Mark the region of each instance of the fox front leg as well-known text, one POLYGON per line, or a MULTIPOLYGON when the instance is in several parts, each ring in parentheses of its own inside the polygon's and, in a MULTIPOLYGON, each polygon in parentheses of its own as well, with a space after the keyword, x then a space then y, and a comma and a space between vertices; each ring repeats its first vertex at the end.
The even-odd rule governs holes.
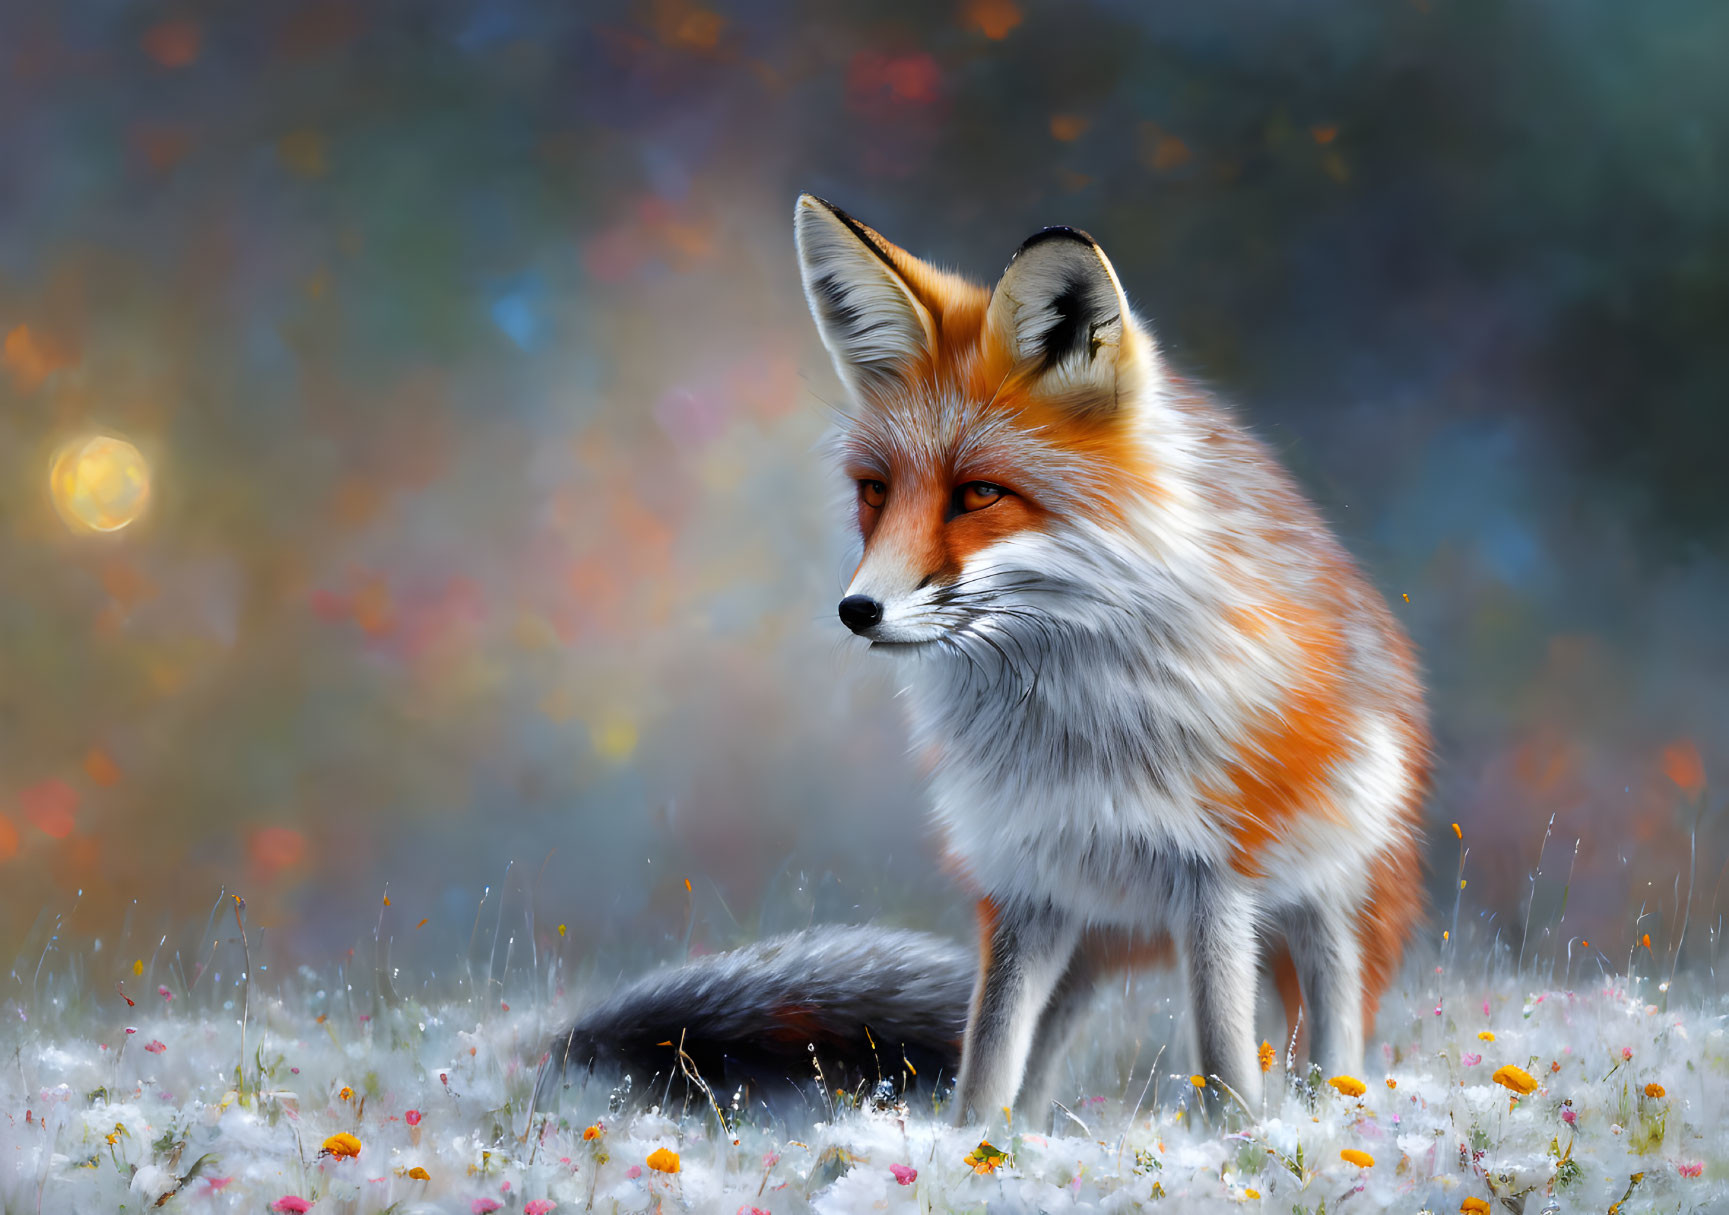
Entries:
POLYGON ((1254 907, 1249 895, 1216 878, 1204 877, 1196 885, 1185 931, 1177 935, 1190 995, 1200 1073, 1210 1081, 1216 1076, 1238 1094, 1253 1113, 1260 1108, 1261 1082, 1254 1033, 1259 954, 1254 907))
POLYGON ((1000 905, 988 899, 981 901, 981 955, 979 972, 967 1025, 955 1101, 956 1125, 966 1125, 985 1120, 1013 1102, 1022 1080, 1039 1019, 1075 953, 1079 939, 1079 927, 1048 906, 1000 905))

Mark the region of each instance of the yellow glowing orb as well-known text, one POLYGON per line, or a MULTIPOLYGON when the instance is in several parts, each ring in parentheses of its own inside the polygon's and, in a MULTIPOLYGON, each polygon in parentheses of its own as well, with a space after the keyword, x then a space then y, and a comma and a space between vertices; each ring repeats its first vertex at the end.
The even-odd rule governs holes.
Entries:
POLYGON ((150 471, 142 455, 132 443, 110 434, 77 439, 63 446, 54 457, 50 473, 50 492, 55 507, 68 525, 76 530, 114 532, 124 528, 142 516, 150 498, 150 471))

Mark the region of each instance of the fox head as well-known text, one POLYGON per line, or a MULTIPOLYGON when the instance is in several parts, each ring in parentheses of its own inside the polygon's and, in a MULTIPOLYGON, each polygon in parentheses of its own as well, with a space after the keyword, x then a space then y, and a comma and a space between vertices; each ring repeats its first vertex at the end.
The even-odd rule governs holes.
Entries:
MULTIPOLYGON (((1023 243, 993 289, 975 285, 917 259, 828 202, 804 194, 795 207, 795 232, 804 289, 819 332, 849 395, 840 461, 855 484, 863 557, 838 607, 841 620, 854 632, 880 646, 1001 649, 1001 640, 1048 622, 1060 599, 1077 585, 1076 554, 1107 552, 1110 538, 1154 491, 1147 445, 1149 402, 1161 377, 1156 345, 1132 316, 1112 265, 1092 238, 1072 228, 1046 228, 1023 243)), ((1100 569, 1079 576, 1096 583, 1100 569)))

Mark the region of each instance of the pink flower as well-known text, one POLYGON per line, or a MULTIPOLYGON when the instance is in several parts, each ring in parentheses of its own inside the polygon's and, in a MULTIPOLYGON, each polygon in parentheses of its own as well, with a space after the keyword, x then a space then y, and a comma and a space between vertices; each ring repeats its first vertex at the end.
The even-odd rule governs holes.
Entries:
POLYGON ((233 1176, 223 1176, 206 1178, 207 1193, 217 1193, 227 1188, 234 1180, 233 1176))
POLYGON ((1633 1057, 1633 1053, 1630 1047, 1622 1047, 1621 1054, 1623 1061, 1629 1061, 1633 1057))
POLYGON ((546 1199, 538 1199, 527 1202, 523 1209, 525 1215, 547 1215, 556 1208, 556 1203, 546 1199))
POLYGON ((641 1166, 633 1165, 626 1170, 626 1177, 633 1180, 638 1178, 642 1175, 642 1170, 641 1166))
POLYGON ((471 1204, 472 1215, 487 1215, 500 1209, 500 1203, 494 1199, 482 1197, 474 1199, 471 1204))
POLYGON ((158 1040, 153 1040, 142 1049, 148 1052, 156 1054, 160 1054, 165 1053, 166 1049, 165 1044, 158 1040))
POLYGON ((409 1126, 414 1127, 420 1124, 422 1117, 421 1112, 416 1109, 410 1109, 405 1112, 404 1119, 409 1126))
POLYGON ((735 1215, 770 1215, 770 1213, 760 1208, 753 1206, 741 1206, 735 1215))
POLYGON ((271 1204, 270 1210, 281 1215, 302 1215, 311 1209, 311 1203, 306 1199, 296 1195, 284 1195, 271 1204))
POLYGON ((129 1036, 137 1033, 136 1028, 132 1027, 126 1027, 124 1033, 129 1036))
POLYGON ((916 1169, 899 1163, 890 1164, 890 1170, 898 1183, 903 1186, 911 1185, 915 1182, 918 1174, 916 1169))
POLYGON ((507 1194, 511 1191, 511 1184, 507 1179, 501 1183, 501 1192, 507 1194))
POLYGON ((1486 997, 1483 1003, 1483 1013, 1486 1018, 1491 1015, 1490 1002, 1486 997))
POLYGON ((1466 1052, 1461 1055, 1461 1060, 1464 1065, 1468 1067, 1473 1067, 1479 1065, 1482 1060, 1481 1054, 1470 1052, 1466 1052))
POLYGON ((159 995, 167 1001, 171 1001, 174 997, 170 989, 163 985, 158 988, 159 995))
POLYGON ((778 1162, 780 1158, 780 1154, 773 1151, 768 1151, 763 1154, 762 1161, 764 1169, 772 1169, 778 1162))
POLYGON ((1562 1120, 1570 1126, 1576 1123, 1578 1115, 1574 1109, 1569 1107, 1563 1109, 1561 1114, 1562 1120))
POLYGON ((1691 1162, 1689 1163, 1679 1163, 1677 1167, 1679 1174, 1684 1177, 1695 1178, 1702 1176, 1703 1166, 1702 1162, 1691 1162))

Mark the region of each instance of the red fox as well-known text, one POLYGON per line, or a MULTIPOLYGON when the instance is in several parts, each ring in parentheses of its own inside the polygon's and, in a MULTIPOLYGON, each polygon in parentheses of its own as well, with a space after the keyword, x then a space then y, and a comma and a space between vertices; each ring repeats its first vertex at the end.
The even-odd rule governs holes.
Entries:
POLYGON ((907 1042, 939 1059, 964 1015, 954 1113, 964 1123, 1006 1107, 1045 1110, 1063 1053, 1105 968, 1176 954, 1188 987, 1198 1070, 1258 1108, 1261 1082, 1254 1021, 1259 973, 1270 961, 1289 1019, 1302 1007, 1311 1060, 1329 1073, 1361 1071, 1368 1028, 1422 908, 1418 835, 1430 755, 1425 705, 1411 646, 1390 611, 1273 456, 1220 405, 1169 369, 1148 327, 1133 315, 1111 263, 1088 234, 1059 226, 1030 236, 988 290, 920 261, 831 204, 805 194, 794 209, 801 278, 817 327, 849 396, 839 457, 855 486, 862 559, 838 606, 843 624, 901 667, 916 750, 928 759, 934 814, 954 869, 979 900, 980 946, 970 1001, 961 1009, 954 955, 903 941, 908 967, 862 966, 872 993, 833 998, 871 947, 855 928, 822 942, 775 941, 702 969, 576 1027, 561 1042, 566 1064, 601 1060, 609 1027, 701 1021, 721 1045, 815 1042, 839 1050, 863 1034, 895 1066, 907 1042), (885 1047, 868 1031, 913 992, 918 1008, 885 1047), (766 1006, 744 994, 765 968, 780 976, 766 1006), (710 1013, 729 998, 748 1011, 721 1028, 710 1013), (801 997, 822 975, 828 999, 801 997))

